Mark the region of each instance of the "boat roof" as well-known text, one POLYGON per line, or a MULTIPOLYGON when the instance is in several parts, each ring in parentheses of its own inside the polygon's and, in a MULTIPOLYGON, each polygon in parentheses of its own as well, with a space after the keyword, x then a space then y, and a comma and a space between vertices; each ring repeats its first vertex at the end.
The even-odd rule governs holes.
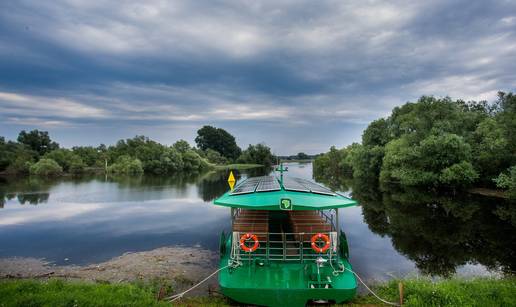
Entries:
POLYGON ((261 177, 251 177, 239 183, 233 190, 226 193, 214 201, 215 205, 256 210, 321 210, 347 207, 357 205, 356 201, 335 192, 327 188, 308 180, 292 177, 286 177, 281 180, 273 176, 263 176, 261 177))

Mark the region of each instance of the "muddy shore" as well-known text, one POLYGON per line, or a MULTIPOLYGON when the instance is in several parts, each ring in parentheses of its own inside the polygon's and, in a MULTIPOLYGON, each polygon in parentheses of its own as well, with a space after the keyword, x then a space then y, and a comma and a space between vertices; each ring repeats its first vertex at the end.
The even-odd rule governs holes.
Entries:
MULTIPOLYGON (((50 277, 84 281, 117 283, 128 282, 160 282, 170 285, 175 289, 184 289, 208 275, 216 269, 216 261, 218 256, 215 252, 198 248, 184 247, 164 247, 149 251, 139 252, 129 252, 105 262, 83 266, 71 265, 58 266, 42 259, 28 258, 0 258, 0 279, 27 278, 45 279, 50 277)), ((208 287, 216 286, 217 278, 212 278, 207 284, 200 288, 197 293, 207 292, 208 287)))

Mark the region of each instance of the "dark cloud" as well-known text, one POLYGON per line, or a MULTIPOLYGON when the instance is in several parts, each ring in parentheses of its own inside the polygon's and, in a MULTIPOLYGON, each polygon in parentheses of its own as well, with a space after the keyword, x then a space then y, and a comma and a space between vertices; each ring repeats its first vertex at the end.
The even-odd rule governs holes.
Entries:
POLYGON ((125 2, 62 0, 58 1, 1 1, 0 6, 0 126, 3 135, 14 137, 20 129, 48 129, 62 144, 110 143, 119 138, 144 134, 170 144, 178 138, 193 140, 197 128, 205 124, 213 124, 228 129, 237 136, 241 145, 265 141, 281 154, 305 151, 313 153, 323 151, 333 144, 342 146, 359 140, 361 131, 371 119, 387 115, 392 107, 426 94, 467 99, 493 99, 497 90, 514 90, 516 83, 516 4, 512 1, 442 1, 422 2, 404 1, 384 2, 368 1, 346 2, 339 1, 247 2, 214 1, 196 2, 165 1, 125 2))

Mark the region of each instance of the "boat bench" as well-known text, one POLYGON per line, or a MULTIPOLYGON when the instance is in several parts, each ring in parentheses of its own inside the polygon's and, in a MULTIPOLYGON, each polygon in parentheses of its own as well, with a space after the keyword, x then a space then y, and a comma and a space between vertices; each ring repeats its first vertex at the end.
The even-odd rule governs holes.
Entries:
POLYGON ((296 240, 303 241, 309 241, 312 234, 317 233, 327 233, 331 231, 331 225, 327 223, 325 219, 319 215, 316 211, 290 211, 289 214, 289 218, 292 229, 295 234, 296 240), (298 233, 305 233, 310 235, 302 235, 298 233))
POLYGON ((245 210, 240 210, 239 214, 235 218, 233 224, 233 231, 240 232, 256 234, 260 243, 265 243, 267 240, 267 234, 269 229, 269 225, 268 223, 269 219, 267 211, 245 210))

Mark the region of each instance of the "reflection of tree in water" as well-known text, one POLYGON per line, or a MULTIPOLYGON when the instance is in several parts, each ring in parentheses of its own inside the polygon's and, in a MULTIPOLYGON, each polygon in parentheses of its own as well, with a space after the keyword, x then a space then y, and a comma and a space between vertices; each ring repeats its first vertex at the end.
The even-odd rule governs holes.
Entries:
POLYGON ((469 263, 479 263, 491 269, 501 269, 507 272, 516 270, 516 231, 514 205, 502 199, 496 199, 466 194, 456 194, 438 193, 395 186, 382 187, 381 192, 376 184, 372 184, 353 182, 353 196, 362 205, 364 219, 373 232, 391 237, 395 249, 412 260, 423 273, 433 275, 448 276, 454 273, 457 267, 469 263))
MULTIPOLYGON (((227 180, 229 178, 230 170, 222 170, 220 171, 212 172, 203 177, 197 184, 199 196, 205 201, 212 201, 217 198, 221 196, 230 189, 227 180)), ((270 171, 270 169, 260 168, 252 168, 254 169, 243 170, 241 171, 237 170, 233 170, 233 173, 237 181, 243 177, 241 176, 249 177, 262 176, 268 174, 270 171)))
POLYGON ((17 197, 19 203, 23 205, 27 204, 36 205, 40 203, 47 202, 49 197, 49 193, 25 193, 23 194, 18 194, 17 197))
POLYGON ((28 177, 13 177, 5 178, 0 178, 0 208, 4 207, 6 201, 16 198, 20 204, 28 204, 35 205, 46 202, 48 201, 50 188, 59 182, 55 179, 50 178, 28 177))

